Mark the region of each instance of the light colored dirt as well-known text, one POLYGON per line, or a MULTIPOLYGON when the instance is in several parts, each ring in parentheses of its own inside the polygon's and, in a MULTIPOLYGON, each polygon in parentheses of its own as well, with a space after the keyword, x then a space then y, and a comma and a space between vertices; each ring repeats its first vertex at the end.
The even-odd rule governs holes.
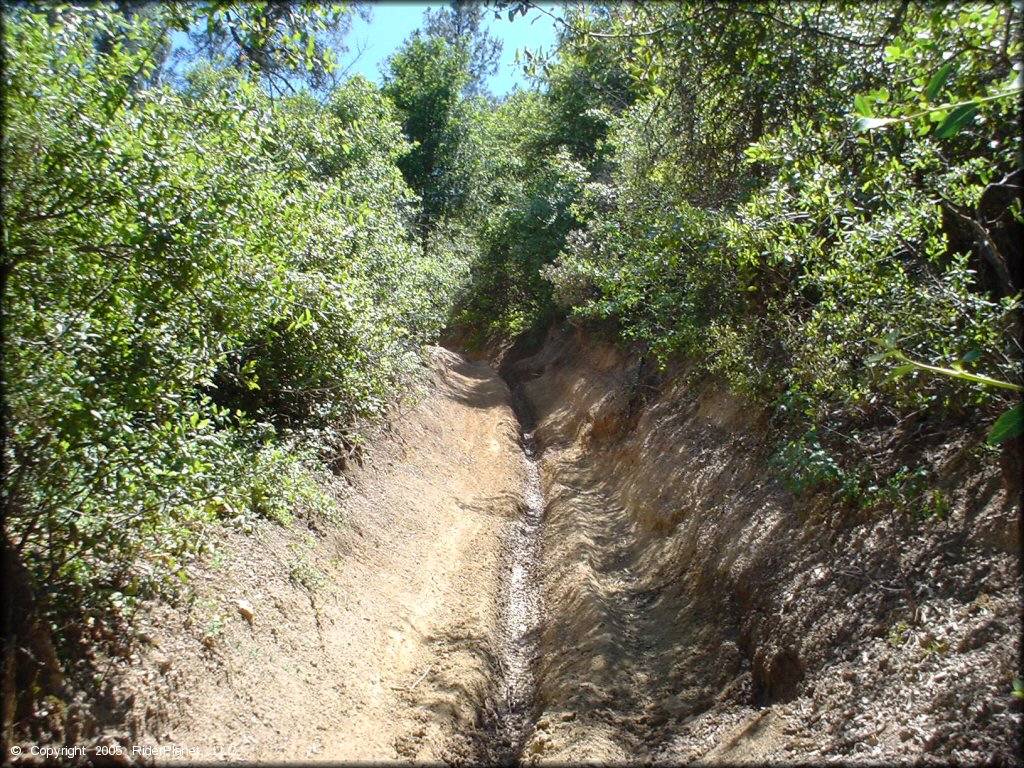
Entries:
POLYGON ((769 461, 773 448, 765 417, 709 380, 687 386, 685 376, 664 375, 656 388, 643 379, 639 357, 588 336, 554 330, 540 353, 510 365, 535 413, 547 507, 543 531, 542 592, 547 612, 540 640, 537 723, 524 757, 538 763, 752 763, 857 761, 1016 762, 1020 753, 1021 702, 1012 696, 1012 677, 1020 675, 1021 595, 1017 492, 1001 482, 999 465, 968 460, 958 443, 937 441, 911 458, 944 468, 939 476, 951 509, 943 519, 914 520, 907 510, 850 514, 824 494, 803 498, 785 491, 769 461))
POLYGON ((184 758, 253 761, 363 761, 464 759, 471 752, 468 735, 494 681, 493 651, 504 528, 515 519, 523 486, 523 462, 507 387, 488 366, 440 349, 434 351, 432 379, 423 401, 393 421, 393 436, 374 441, 374 451, 341 505, 341 528, 319 524, 306 531, 266 525, 255 540, 240 533, 224 535, 214 555, 195 569, 197 598, 191 610, 164 607, 151 613, 137 629, 151 639, 149 651, 132 659, 133 669, 111 670, 110 706, 131 709, 130 732, 108 736, 155 749, 158 763, 184 758), (188 755, 168 751, 175 748, 201 750, 188 755), (252 607, 252 626, 242 615, 247 606, 252 607))
MULTIPOLYGON (((1020 675, 1021 591, 1018 494, 996 465, 969 458, 964 444, 942 438, 912 447, 914 460, 937 468, 950 508, 943 519, 914 520, 905 510, 854 512, 837 507, 826 494, 796 497, 775 477, 765 416, 708 381, 687 384, 686 376, 663 376, 656 387, 645 379, 638 357, 594 338, 555 329, 538 355, 507 364, 535 425, 545 520, 539 529, 542 616, 537 644, 536 695, 522 757, 526 764, 919 762, 1012 763, 1019 758, 1021 702, 1011 695, 1012 678, 1020 675)), ((196 598, 190 607, 154 607, 134 629, 149 644, 130 658, 112 660, 96 691, 103 721, 126 724, 106 740, 158 748, 157 763, 188 756, 197 761, 487 761, 500 726, 502 600, 528 475, 507 388, 488 365, 436 349, 423 401, 394 418, 391 436, 377 436, 366 467, 333 484, 340 523, 306 516, 289 528, 267 523, 255 535, 222 534, 213 553, 192 570, 196 598)))

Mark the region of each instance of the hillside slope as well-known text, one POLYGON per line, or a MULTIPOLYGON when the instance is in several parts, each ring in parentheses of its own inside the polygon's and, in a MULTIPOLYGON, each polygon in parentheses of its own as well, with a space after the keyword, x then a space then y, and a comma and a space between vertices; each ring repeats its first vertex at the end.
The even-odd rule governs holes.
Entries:
POLYGON ((641 358, 582 334, 554 330, 540 352, 509 367, 536 413, 547 504, 544 533, 543 594, 547 609, 538 674, 540 719, 526 755, 545 763, 585 760, 725 761, 855 759, 1016 760, 1021 703, 1011 696, 1021 630, 1017 488, 1006 488, 995 465, 982 470, 958 443, 918 444, 919 460, 937 464, 951 508, 943 519, 913 520, 907 511, 854 513, 830 501, 826 493, 802 499, 787 491, 769 460, 772 447, 764 415, 706 381, 688 386, 671 374, 656 388, 647 384, 641 358))

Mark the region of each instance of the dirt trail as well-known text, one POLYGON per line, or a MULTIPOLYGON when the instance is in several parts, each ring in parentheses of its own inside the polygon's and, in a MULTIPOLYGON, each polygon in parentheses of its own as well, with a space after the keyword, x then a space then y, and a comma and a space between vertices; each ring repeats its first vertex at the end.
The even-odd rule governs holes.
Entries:
POLYGON ((180 624, 173 615, 151 616, 154 657, 139 664, 123 688, 140 691, 140 676, 150 675, 150 691, 171 690, 180 710, 162 715, 133 696, 138 730, 156 733, 137 739, 152 746, 200 748, 199 759, 223 757, 243 761, 464 760, 480 753, 477 723, 500 709, 496 684, 501 678, 499 631, 509 622, 502 615, 502 568, 510 568, 510 532, 520 530, 526 469, 508 388, 486 363, 475 363, 447 350, 434 350, 432 384, 421 404, 394 421, 394 436, 378 441, 365 469, 354 474, 355 489, 346 501, 342 533, 309 532, 311 544, 278 527, 268 527, 254 547, 247 537, 230 535, 221 544, 220 566, 206 565, 192 622, 196 629, 184 635, 165 629, 180 624), (240 599, 253 611, 251 628, 237 606, 240 599), (300 589, 295 575, 306 574, 314 589, 300 589), (210 622, 218 629, 210 641, 210 622))
POLYGON ((1012 695, 1011 679, 1019 674, 1020 615, 1019 496, 1000 480, 1000 466, 967 461, 968 444, 937 436, 926 448, 943 472, 941 487, 950 508, 943 518, 917 519, 906 509, 863 513, 835 504, 827 494, 801 496, 784 489, 771 460, 774 450, 764 413, 728 394, 717 381, 695 382, 678 369, 658 387, 648 385, 642 356, 592 337, 555 328, 539 353, 508 366, 537 417, 545 507, 541 590, 546 612, 539 640, 535 725, 522 753, 527 760, 550 764, 822 763, 831 761, 1017 763, 1022 703, 1012 695))
POLYGON ((490 764, 792 762, 945 760, 1011 762, 1018 753, 1021 705, 1011 694, 1020 634, 1019 501, 992 465, 980 470, 962 458, 964 445, 936 442, 931 448, 946 468, 950 510, 944 519, 919 522, 903 511, 864 516, 833 508, 826 496, 798 498, 773 479, 764 416, 707 382, 690 385, 682 374, 660 389, 644 384, 642 357, 580 335, 554 330, 540 352, 505 365, 517 396, 489 366, 445 350, 434 350, 424 399, 392 419, 393 431, 376 439, 365 467, 334 483, 341 523, 311 517, 288 528, 267 523, 257 534, 224 533, 213 554, 191 572, 197 596, 191 608, 157 607, 135 628, 151 647, 131 658, 114 660, 99 697, 111 721, 127 725, 107 739, 192 753, 155 752, 156 761, 409 761, 490 764))

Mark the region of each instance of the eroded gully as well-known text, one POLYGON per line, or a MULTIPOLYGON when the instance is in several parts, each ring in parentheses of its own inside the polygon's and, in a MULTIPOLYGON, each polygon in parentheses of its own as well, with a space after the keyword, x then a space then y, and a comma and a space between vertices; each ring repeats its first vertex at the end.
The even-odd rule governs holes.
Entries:
POLYGON ((512 387, 512 405, 520 425, 520 443, 523 450, 524 479, 519 518, 509 526, 504 547, 502 584, 496 654, 498 667, 490 710, 481 716, 483 728, 478 743, 481 762, 502 765, 516 765, 536 720, 536 690, 535 667, 539 652, 539 635, 543 612, 540 590, 541 531, 544 514, 544 498, 541 490, 539 467, 540 453, 534 435, 535 422, 528 404, 518 387, 512 387))

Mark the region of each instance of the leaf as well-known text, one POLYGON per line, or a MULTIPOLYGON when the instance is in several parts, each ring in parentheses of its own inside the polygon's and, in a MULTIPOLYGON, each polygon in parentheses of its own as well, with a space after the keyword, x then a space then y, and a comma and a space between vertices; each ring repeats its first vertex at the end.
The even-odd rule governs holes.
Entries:
POLYGON ((944 139, 952 137, 957 133, 967 124, 977 111, 977 106, 973 103, 961 105, 950 112, 936 130, 936 137, 944 139))
POLYGON ((855 130, 860 131, 868 131, 883 127, 889 124, 897 121, 891 118, 860 117, 855 124, 855 130))
POLYGON ((948 78, 953 68, 953 62, 948 62, 939 69, 939 70, 929 81, 925 90, 925 96, 928 101, 934 100, 948 78))
POLYGON ((871 105, 866 96, 862 94, 858 94, 855 98, 854 102, 855 114, 864 117, 871 117, 874 113, 871 105))
POLYGON ((884 345, 888 347, 894 347, 898 343, 900 339, 900 334, 896 331, 892 331, 886 335, 884 339, 880 341, 884 345))
POLYGON ((1002 414, 995 422, 988 436, 987 443, 996 445, 1024 434, 1024 403, 1021 403, 1002 414))
POLYGON ((960 360, 961 364, 967 364, 973 362, 978 359, 983 355, 983 350, 975 348, 969 351, 962 356, 960 360))
POLYGON ((903 364, 890 371, 886 378, 889 379, 894 380, 903 376, 917 369, 917 367, 913 364, 903 364))

